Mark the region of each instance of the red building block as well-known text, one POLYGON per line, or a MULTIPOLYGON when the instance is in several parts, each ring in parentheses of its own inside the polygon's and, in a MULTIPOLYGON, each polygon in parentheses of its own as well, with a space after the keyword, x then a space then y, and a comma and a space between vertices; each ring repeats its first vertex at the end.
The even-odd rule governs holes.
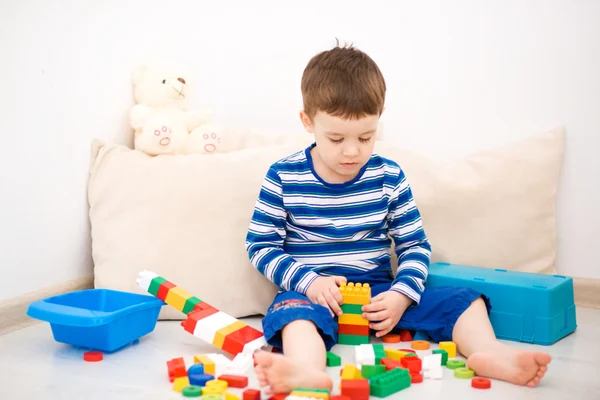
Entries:
POLYGON ((329 400, 352 400, 349 396, 343 395, 334 395, 329 397, 329 400))
POLYGON ((413 339, 409 331, 407 330, 401 330, 400 333, 400 338, 402 342, 411 342, 413 339))
POLYGON ((166 362, 167 364, 169 380, 172 384, 175 378, 182 377, 187 377, 187 372, 185 364, 184 359, 180 357, 181 358, 176 358, 166 362))
POLYGON ((359 325, 343 324, 339 324, 338 327, 338 333, 341 334, 348 334, 353 335, 368 336, 370 332, 369 330, 369 326, 367 325, 359 325))
POLYGON ((245 388, 248 384, 248 377, 244 376, 234 375, 220 375, 218 378, 219 380, 223 380, 227 382, 229 387, 238 388, 245 388))
POLYGON ((342 395, 347 396, 351 398, 351 400, 368 400, 370 395, 370 388, 368 379, 358 379, 354 380, 341 380, 341 391, 342 395))
POLYGON ((421 371, 422 367, 422 362, 420 358, 413 356, 406 356, 401 359, 401 365, 409 369, 410 373, 418 373, 421 371))
POLYGON ((211 308, 213 308, 211 305, 205 302, 200 302, 194 306, 194 311, 203 310, 211 308))
POLYGON ((287 393, 277 393, 270 397, 269 400, 285 400, 288 395, 287 393))
POLYGON ((244 345, 258 338, 263 336, 263 333, 255 329, 250 326, 245 326, 245 327, 234 332, 226 336, 222 348, 222 350, 229 353, 233 355, 237 355, 238 353, 242 352, 244 345))
POLYGON ((247 389, 243 392, 242 396, 243 400, 260 400, 260 391, 255 389, 247 389))
MULTIPOLYGON (((210 306, 208 308, 191 312, 187 315, 187 319, 182 322, 181 325, 188 332, 193 334, 197 323, 200 320, 216 313, 220 311, 210 306)), ((203 303, 198 303, 201 304, 203 303)))
POLYGON ((172 283, 168 281, 166 281, 161 284, 158 289, 156 297, 163 301, 165 301, 170 288, 172 288, 176 286, 172 283))
POLYGON ((381 364, 386 366, 386 370, 390 370, 394 368, 402 368, 402 365, 400 361, 395 360, 387 358, 382 358, 380 361, 381 364))

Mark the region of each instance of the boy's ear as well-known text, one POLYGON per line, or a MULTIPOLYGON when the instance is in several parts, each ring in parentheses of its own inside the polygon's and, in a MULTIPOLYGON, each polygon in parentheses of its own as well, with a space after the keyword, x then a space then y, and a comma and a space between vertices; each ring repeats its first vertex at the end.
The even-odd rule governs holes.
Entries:
POLYGON ((300 118, 303 125, 306 131, 310 133, 314 133, 314 124, 310 117, 308 116, 304 110, 300 110, 300 118))

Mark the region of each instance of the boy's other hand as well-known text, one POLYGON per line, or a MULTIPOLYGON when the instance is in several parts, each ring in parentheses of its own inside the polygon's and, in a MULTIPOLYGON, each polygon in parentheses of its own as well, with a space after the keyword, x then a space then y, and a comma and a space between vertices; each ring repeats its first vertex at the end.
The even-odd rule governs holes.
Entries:
POLYGON ((410 306, 412 300, 403 294, 395 291, 389 290, 381 293, 372 299, 370 304, 364 305, 362 308, 363 312, 362 316, 371 322, 369 324, 370 329, 376 330, 376 337, 381 337, 387 334, 397 325, 406 309, 410 306))
POLYGON ((342 283, 347 281, 346 277, 338 276, 322 276, 315 279, 310 285, 307 290, 306 295, 313 303, 317 303, 326 307, 329 309, 332 316, 337 315, 341 315, 342 313, 340 306, 343 300, 339 287, 342 283))

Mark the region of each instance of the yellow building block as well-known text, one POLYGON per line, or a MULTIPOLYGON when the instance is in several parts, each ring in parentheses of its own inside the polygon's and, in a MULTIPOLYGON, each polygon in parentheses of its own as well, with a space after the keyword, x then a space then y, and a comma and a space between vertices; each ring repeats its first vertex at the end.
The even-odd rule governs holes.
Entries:
POLYGON ((225 391, 226 390, 221 387, 210 387, 206 386, 202 388, 202 394, 205 395, 222 395, 225 391))
POLYGON ((224 394, 224 400, 241 400, 240 397, 237 396, 227 391, 224 394))
POLYGON ((349 364, 345 364, 342 370, 341 377, 342 380, 347 380, 362 379, 362 376, 360 371, 355 365, 349 364))
POLYGON ((344 304, 361 304, 359 305, 369 304, 371 299, 371 289, 369 284, 353 283, 343 283, 339 288, 342 295, 344 304))
POLYGON ((384 349, 387 358, 398 361, 407 354, 409 354, 408 352, 400 351, 401 350, 387 349, 388 348, 384 349))
POLYGON ((237 321, 223 328, 216 332, 213 342, 213 345, 221 349, 223 345, 226 336, 243 328, 248 325, 241 321, 237 321))
POLYGON ((169 290, 164 302, 182 312, 184 307, 187 300, 193 296, 184 290, 178 287, 174 287, 169 290))
POLYGON ((204 367, 205 374, 209 374, 214 375, 215 373, 215 364, 208 356, 201 354, 203 355, 195 355, 194 358, 194 363, 199 363, 203 365, 204 367))
POLYGON ((338 324, 351 325, 355 325, 366 326, 370 323, 369 322, 368 320, 362 317, 362 315, 358 314, 342 314, 339 318, 338 320, 338 324))
POLYGON ((452 358, 456 357, 456 345, 455 343, 450 341, 451 342, 439 342, 439 348, 445 350, 448 354, 448 358, 452 358))
POLYGON ((301 390, 295 390, 290 393, 291 396, 305 397, 313 399, 316 399, 329 400, 329 393, 325 392, 314 392, 307 390, 299 391, 301 390))
POLYGON ((188 377, 178 377, 174 379, 173 388, 173 390, 181 393, 184 387, 185 387, 190 385, 188 377))
POLYGON ((214 379, 213 380, 207 381, 204 387, 222 389, 221 393, 223 393, 228 387, 228 382, 224 380, 214 379))

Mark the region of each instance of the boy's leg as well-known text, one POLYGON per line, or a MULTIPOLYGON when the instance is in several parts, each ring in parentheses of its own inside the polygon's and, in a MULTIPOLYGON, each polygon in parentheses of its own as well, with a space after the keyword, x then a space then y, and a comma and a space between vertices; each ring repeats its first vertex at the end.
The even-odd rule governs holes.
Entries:
POLYGON ((489 304, 487 299, 478 292, 470 289, 457 287, 435 287, 424 290, 419 306, 413 305, 407 309, 396 328, 425 331, 435 341, 454 341, 460 353, 468 358, 468 366, 480 375, 521 385, 536 386, 545 373, 551 358, 547 353, 520 350, 499 342, 496 338, 489 319, 489 304))
POLYGON ((525 351, 507 345, 497 340, 490 322, 486 306, 483 300, 479 298, 472 303, 462 314, 458 319, 454 327, 452 337, 459 350, 468 360, 468 366, 481 376, 485 376, 511 382, 517 384, 535 387, 544 375, 551 360, 551 356, 547 353, 536 351, 525 351))
POLYGON ((270 386, 269 393, 286 393, 297 387, 307 387, 332 389, 332 382, 325 371, 326 361, 326 352, 336 342, 337 327, 327 308, 320 305, 311 303, 306 297, 294 292, 286 292, 278 295, 274 301, 263 321, 263 329, 267 340, 270 344, 282 348, 284 354, 277 354, 265 352, 259 352, 255 354, 256 368, 257 377, 261 386, 270 386))

